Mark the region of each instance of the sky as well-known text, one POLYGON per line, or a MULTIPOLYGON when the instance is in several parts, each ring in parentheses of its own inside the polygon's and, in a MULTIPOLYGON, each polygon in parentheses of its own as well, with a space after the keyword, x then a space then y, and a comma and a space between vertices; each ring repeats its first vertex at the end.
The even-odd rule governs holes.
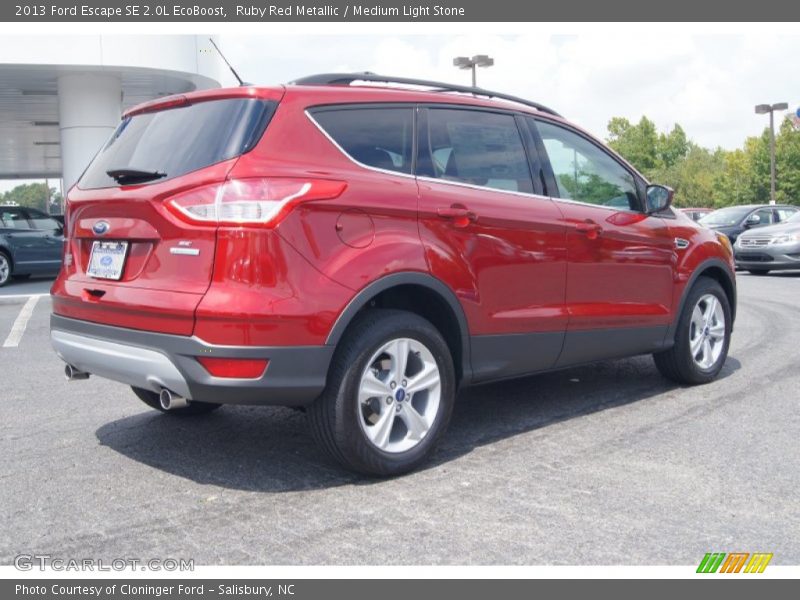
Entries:
MULTIPOLYGON (((220 35, 222 49, 244 80, 263 85, 278 84, 313 73, 366 71, 469 85, 471 75, 452 66, 453 57, 463 55, 488 54, 495 59, 495 66, 478 71, 478 86, 528 98, 549 106, 604 139, 608 120, 619 115, 636 122, 645 114, 663 131, 679 122, 691 139, 705 147, 739 148, 747 136, 758 135, 768 123, 766 116, 753 114, 755 104, 787 101, 793 110, 800 106, 800 79, 797 59, 800 55, 800 35, 729 34, 695 35, 677 33, 667 36, 663 27, 654 32, 646 25, 633 23, 606 27, 599 23, 597 34, 549 35, 547 24, 531 23, 530 33, 523 35, 405 35, 401 36, 343 35, 220 35)), ((0 181, 0 194, 20 182, 0 181)), ((222 85, 236 85, 232 76, 222 85)))

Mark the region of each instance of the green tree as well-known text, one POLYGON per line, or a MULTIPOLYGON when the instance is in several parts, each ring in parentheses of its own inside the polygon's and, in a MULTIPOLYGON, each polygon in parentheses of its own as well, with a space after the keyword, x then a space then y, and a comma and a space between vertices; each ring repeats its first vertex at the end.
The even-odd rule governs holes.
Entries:
MULTIPOLYGON (((0 196, 0 203, 15 203, 21 206, 33 208, 48 212, 47 207, 48 190, 45 182, 40 183, 22 184, 15 187, 0 196)), ((61 205, 61 195, 54 188, 50 187, 50 193, 51 205, 53 208, 52 212, 61 205)))
POLYGON ((776 141, 776 200, 783 203, 800 204, 800 132, 795 130, 788 119, 781 124, 776 141))
POLYGON ((658 155, 658 145, 659 139, 654 122, 643 116, 637 125, 632 125, 628 119, 621 117, 613 117, 608 125, 609 136, 608 141, 609 145, 638 169, 646 175, 658 166, 659 162, 658 155))
MULTIPOLYGON (((710 150, 693 143, 679 124, 675 124, 670 132, 658 132, 652 121, 644 117, 635 125, 623 117, 613 117, 608 124, 608 143, 649 179, 675 188, 675 206, 697 206, 720 207, 734 204, 767 203, 770 198, 770 169, 769 130, 765 129, 761 135, 745 139, 741 148, 731 151, 720 149, 710 150)), ((800 134, 787 119, 780 125, 776 140, 776 201, 784 203, 800 204, 800 134)))

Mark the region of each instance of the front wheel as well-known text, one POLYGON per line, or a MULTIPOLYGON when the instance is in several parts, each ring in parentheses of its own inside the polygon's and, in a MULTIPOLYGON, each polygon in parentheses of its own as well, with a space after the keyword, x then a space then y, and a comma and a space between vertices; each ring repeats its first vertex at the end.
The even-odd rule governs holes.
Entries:
POLYGON ((136 387, 131 388, 137 397, 150 407, 166 414, 177 416, 190 416, 206 414, 220 408, 221 404, 202 402, 191 402, 185 407, 166 410, 161 406, 158 393, 152 391, 136 387))
POLYGON ((456 389, 455 373, 449 348, 440 333, 431 323, 415 314, 402 311, 381 309, 367 311, 349 329, 335 353, 324 392, 308 409, 307 413, 313 435, 319 444, 347 468, 367 475, 392 476, 411 471, 428 458, 447 427, 452 411, 456 389))
POLYGON ((677 323, 674 346, 668 350, 653 355, 657 367, 664 376, 679 383, 692 385, 708 383, 717 377, 727 357, 732 329, 731 308, 726 294, 718 282, 706 277, 700 277, 691 289, 677 323))

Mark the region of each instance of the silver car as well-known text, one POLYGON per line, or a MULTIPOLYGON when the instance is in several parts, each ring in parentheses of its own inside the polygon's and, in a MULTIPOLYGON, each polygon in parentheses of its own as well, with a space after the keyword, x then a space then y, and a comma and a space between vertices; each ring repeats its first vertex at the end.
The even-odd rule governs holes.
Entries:
POLYGON ((744 232, 737 239, 734 245, 735 260, 737 267, 758 275, 763 275, 772 270, 800 269, 800 213, 797 213, 783 223, 759 228, 744 232))

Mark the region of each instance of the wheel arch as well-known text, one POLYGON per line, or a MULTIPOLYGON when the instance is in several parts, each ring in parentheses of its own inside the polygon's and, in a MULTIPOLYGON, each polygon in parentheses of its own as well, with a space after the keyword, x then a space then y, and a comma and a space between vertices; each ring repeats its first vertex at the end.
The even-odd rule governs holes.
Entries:
POLYGON ((340 340, 357 315, 365 309, 370 307, 403 309, 415 313, 430 321, 440 331, 451 350, 458 381, 470 381, 472 372, 470 360, 469 332, 466 317, 462 307, 453 291, 445 284, 429 274, 417 272, 403 272, 385 276, 373 282, 358 292, 338 317, 326 341, 326 345, 336 345, 340 340))
POLYGON ((730 268, 722 259, 713 258, 702 262, 695 268, 684 289, 673 322, 667 330, 665 342, 672 343, 676 334, 677 324, 683 311, 686 300, 697 280, 701 277, 708 277, 718 282, 724 290, 730 305, 732 325, 735 320, 737 307, 737 298, 735 277, 730 268))
POLYGON ((13 270, 15 263, 14 255, 9 246, 4 243, 0 243, 0 252, 6 255, 9 261, 11 269, 13 270))

